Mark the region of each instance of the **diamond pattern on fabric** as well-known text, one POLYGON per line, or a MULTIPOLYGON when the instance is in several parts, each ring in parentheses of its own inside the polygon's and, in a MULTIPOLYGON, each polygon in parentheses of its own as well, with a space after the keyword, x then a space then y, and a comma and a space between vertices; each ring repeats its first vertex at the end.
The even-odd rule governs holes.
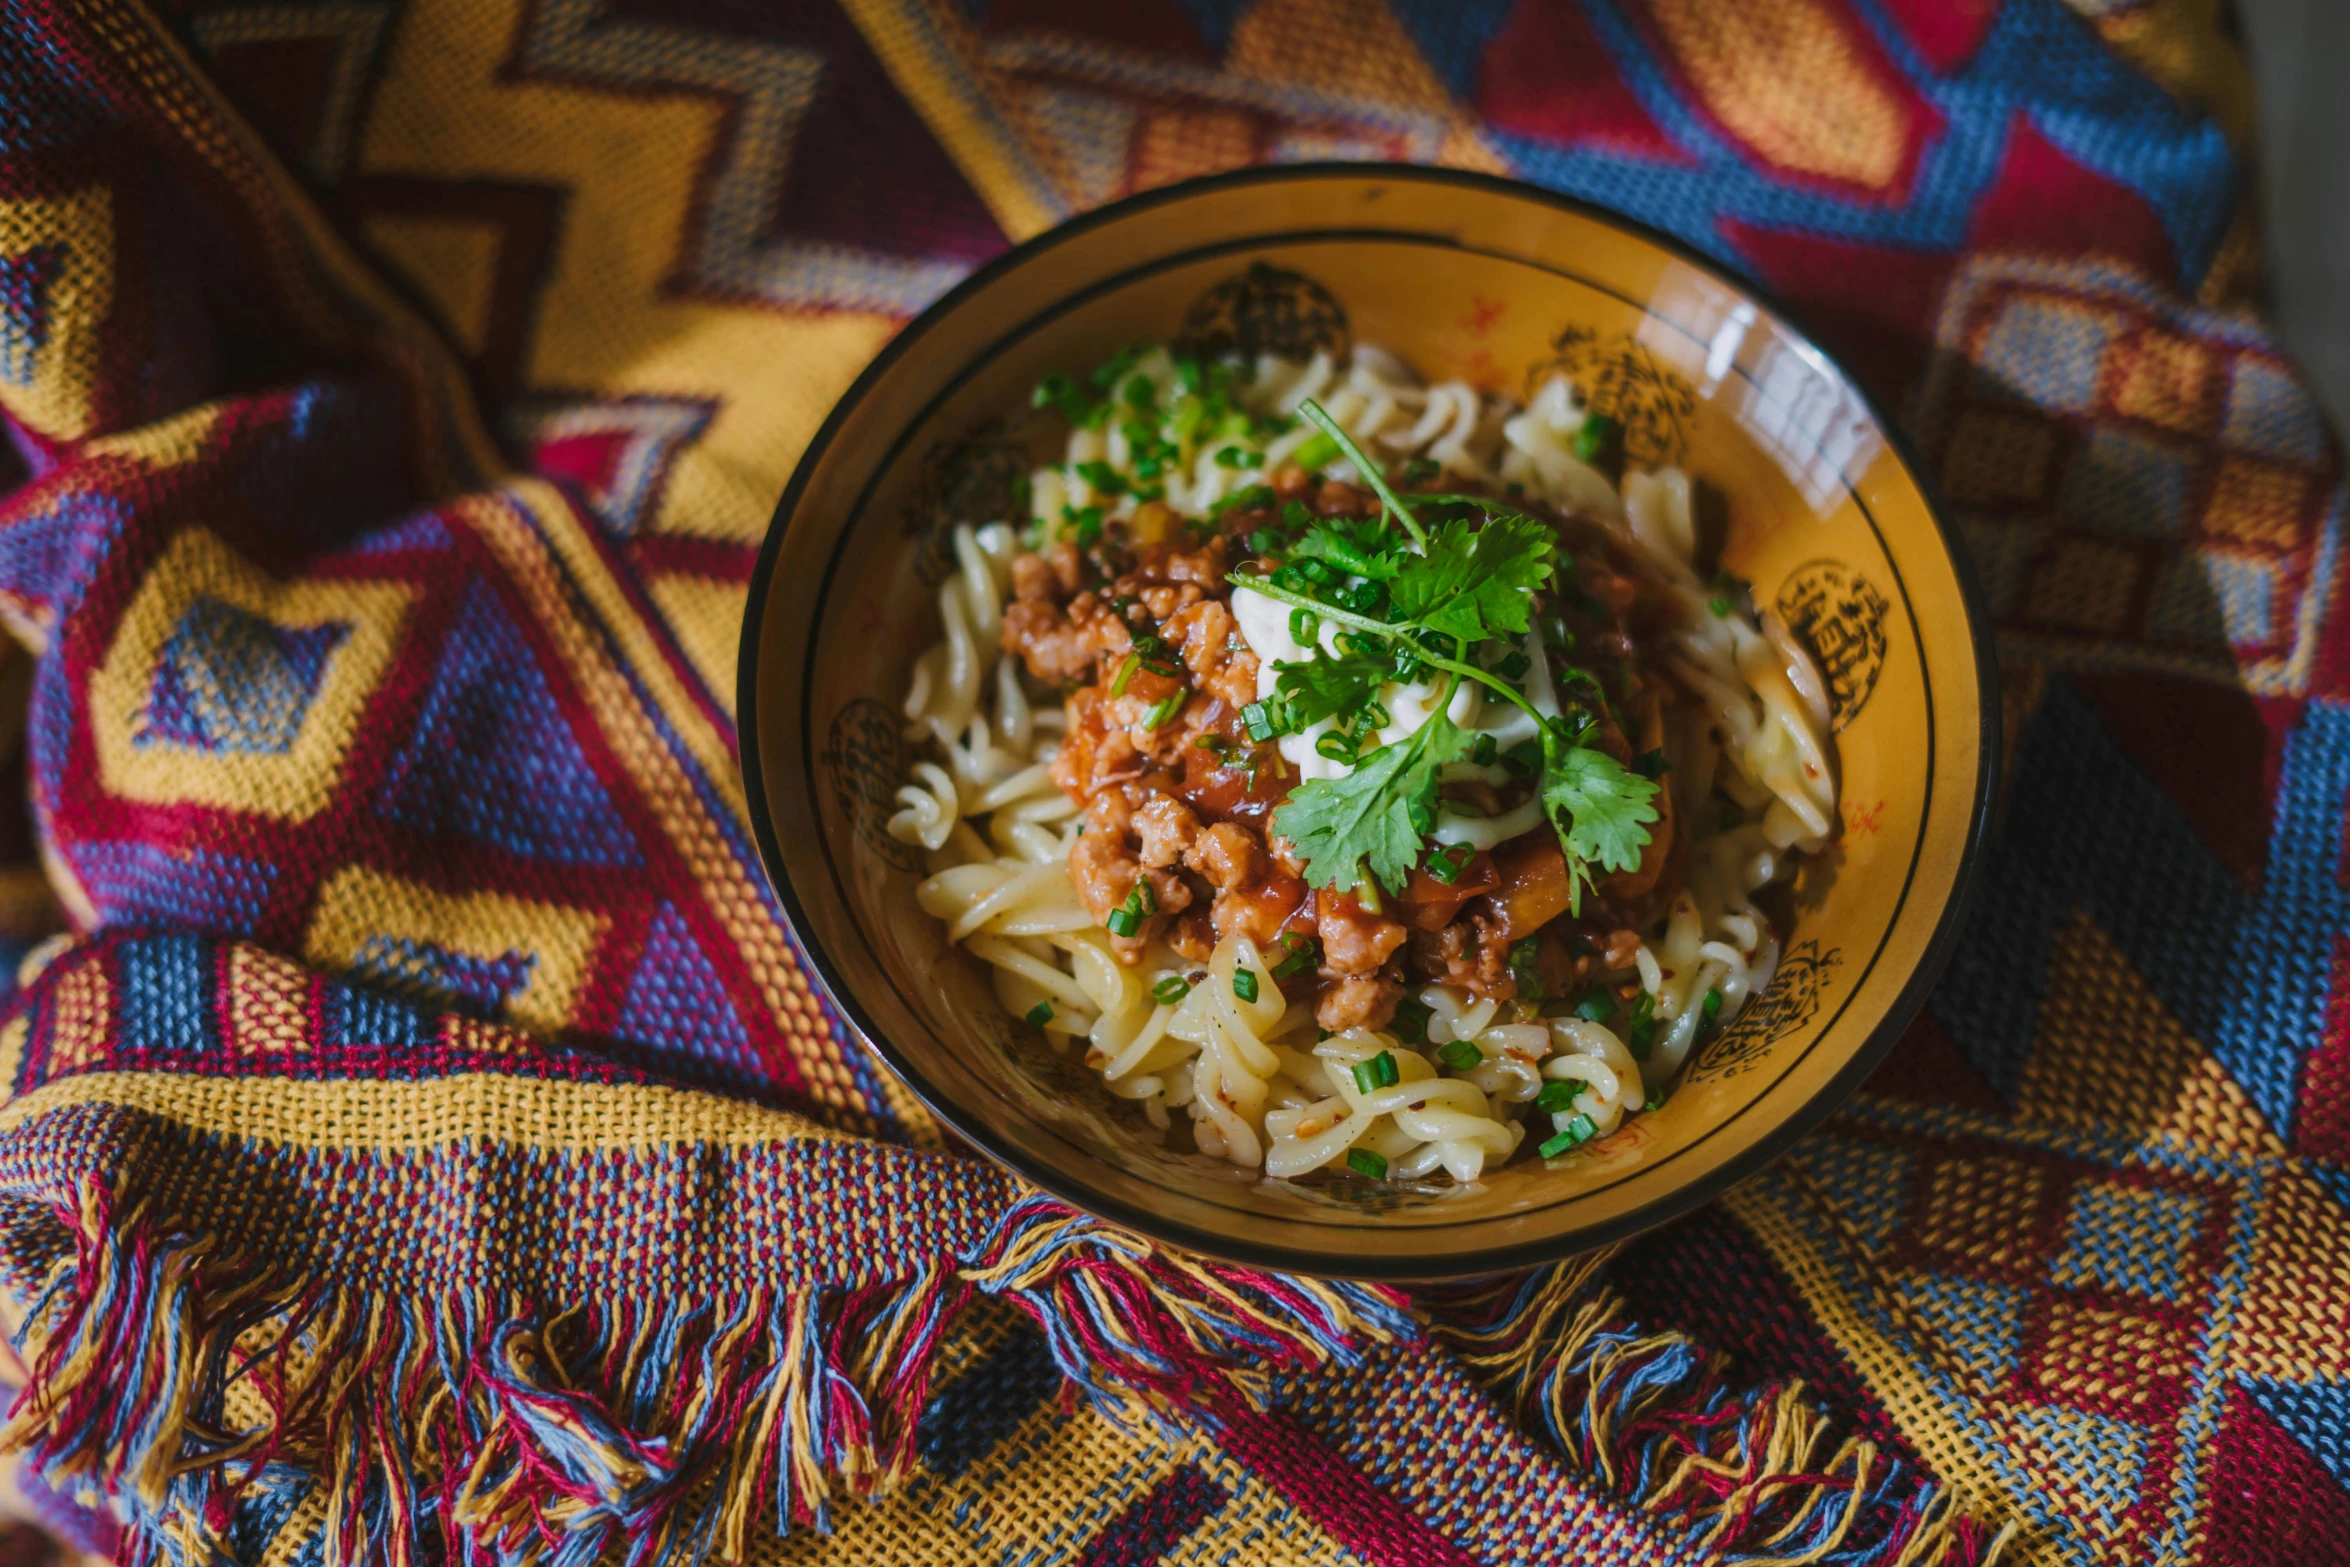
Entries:
POLYGON ((526 986, 537 961, 535 954, 511 951, 494 958, 483 958, 415 938, 379 936, 363 941, 349 964, 350 972, 361 981, 425 999, 474 1016, 487 1017, 497 1014, 510 998, 526 986))
POLYGON ((17 254, 0 254, 0 378, 20 386, 29 386, 34 378, 37 356, 49 337, 49 293, 64 269, 64 249, 58 244, 39 244, 17 254))
POLYGON ((164 646, 133 743, 142 746, 173 746, 205 752, 282 754, 293 748, 329 660, 350 632, 347 623, 288 628, 216 598, 204 596, 189 605, 164 646))
POLYGON ((641 852, 577 739, 529 642, 488 583, 476 577, 465 589, 413 734, 391 763, 378 807, 384 816, 423 833, 451 833, 547 864, 631 867, 642 864, 641 852))
POLYGON ((2075 1188, 2066 1234, 2066 1246, 2053 1263, 2050 1276, 2057 1283, 2134 1291, 2167 1303, 2177 1301, 2194 1268, 2190 1252, 2204 1218, 2205 1203, 2195 1193, 2099 1181, 2075 1188))
POLYGON ((1900 1279, 1895 1290, 1900 1299, 1939 1342, 1947 1362, 1972 1376, 1986 1391, 2003 1383, 2019 1363, 2029 1293, 2025 1288, 1951 1274, 1911 1274, 1900 1279))
POLYGON ((756 1068, 750 1037, 729 996, 723 979, 673 904, 663 903, 653 919, 643 955, 630 980, 615 1032, 622 1038, 694 1060, 734 1076, 750 1079, 756 1068))

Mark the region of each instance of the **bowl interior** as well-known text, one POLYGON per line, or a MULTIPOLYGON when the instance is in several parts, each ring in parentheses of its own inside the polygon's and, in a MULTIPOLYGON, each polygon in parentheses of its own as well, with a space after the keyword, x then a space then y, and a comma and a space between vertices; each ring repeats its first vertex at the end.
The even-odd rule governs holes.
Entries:
POLYGON ((1755 1164, 1848 1091, 1907 1019, 1939 964, 1988 797, 1987 678, 1965 587, 1913 473, 1865 401, 1827 358, 1750 295, 1703 265, 1600 216, 1505 183, 1402 170, 1320 169, 1214 181, 1108 210, 983 272, 902 338, 834 414, 787 491, 752 606, 743 667, 744 748, 769 864, 836 1000, 923 1097, 966 1134, 1036 1182, 1090 1209, 1211 1253, 1307 1270, 1427 1278, 1562 1253, 1679 1213, 1755 1164), (1622 419, 1635 463, 1680 463, 1706 490, 1723 562, 1806 637, 1833 685, 1845 832, 1799 873, 1783 960, 1771 988, 1700 1052, 1663 1109, 1561 1159, 1515 1161, 1467 1190, 1411 1190, 1357 1181, 1275 1183, 1173 1146, 998 1004, 982 965, 951 949, 912 897, 920 858, 883 829, 910 759, 900 711, 913 658, 935 638, 949 523, 1008 514, 1010 484, 1042 451, 1027 392, 1043 374, 1087 367, 1123 343, 1190 337, 1288 351, 1350 339, 1391 350, 1431 381, 1459 377, 1518 397, 1563 370, 1589 403, 1622 419))

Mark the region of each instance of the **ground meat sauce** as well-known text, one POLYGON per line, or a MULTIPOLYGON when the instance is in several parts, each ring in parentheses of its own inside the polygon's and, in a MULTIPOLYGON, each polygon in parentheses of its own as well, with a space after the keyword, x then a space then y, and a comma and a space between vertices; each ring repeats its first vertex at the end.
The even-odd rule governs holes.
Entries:
MULTIPOLYGON (((1089 552, 1066 540, 1014 561, 1001 641, 1037 681, 1065 692, 1067 731, 1053 777, 1085 811, 1086 828, 1070 854, 1069 873, 1089 914, 1105 923, 1147 881, 1151 911, 1134 935, 1109 939, 1124 960, 1137 963, 1154 935, 1191 961, 1205 961, 1222 936, 1248 935, 1276 966, 1309 937, 1320 960, 1282 978, 1289 999, 1312 1004, 1323 1029, 1387 1026, 1409 984, 1443 981, 1498 1000, 1515 1000, 1528 973, 1551 995, 1624 979, 1638 947, 1637 931, 1686 879, 1687 838, 1674 830, 1669 791, 1659 791, 1651 845, 1638 869, 1609 876, 1571 917, 1566 862, 1547 826, 1472 857, 1450 885, 1420 871, 1375 913, 1355 896, 1311 889, 1270 820, 1298 778, 1275 744, 1249 740, 1241 710, 1257 699, 1258 664, 1229 611, 1226 575, 1273 508, 1230 511, 1214 536, 1185 535, 1163 518, 1144 529, 1114 524, 1089 552)), ((1595 526, 1557 519, 1577 558, 1577 571, 1541 612, 1558 616, 1574 638, 1575 663, 1601 680, 1638 744, 1609 716, 1590 743, 1627 763, 1661 738, 1660 693, 1638 673, 1637 645, 1671 614, 1614 539, 1595 526)), ((1300 500, 1321 516, 1370 516, 1379 508, 1370 492, 1285 471, 1270 477, 1276 501, 1300 500)), ((1518 802, 1484 784, 1448 787, 1493 814, 1518 802)))

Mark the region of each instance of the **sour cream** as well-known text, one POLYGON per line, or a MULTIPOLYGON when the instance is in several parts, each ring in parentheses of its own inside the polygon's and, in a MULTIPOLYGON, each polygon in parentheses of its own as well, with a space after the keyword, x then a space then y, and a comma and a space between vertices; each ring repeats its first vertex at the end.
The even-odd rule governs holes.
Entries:
MULTIPOLYGON (((1257 696, 1264 701, 1276 695, 1281 664, 1307 662, 1314 654, 1291 635, 1291 606, 1245 586, 1235 586, 1230 606, 1240 634, 1259 661, 1257 696)), ((1499 751, 1539 737, 1534 718, 1476 681, 1463 678, 1446 709, 1453 723, 1469 736, 1489 736, 1499 751)), ((1499 817, 1472 816, 1441 808, 1433 835, 1439 842, 1488 849, 1541 825, 1540 799, 1534 798, 1499 817)), ((1377 733, 1382 747, 1406 740, 1430 719, 1440 681, 1389 682, 1378 696, 1391 721, 1377 733)), ((1305 781, 1342 778, 1354 770, 1352 764, 1330 758, 1316 749, 1317 738, 1338 726, 1327 717, 1301 732, 1279 736, 1277 748, 1305 781)), ((1531 707, 1548 717, 1559 714, 1557 694, 1538 635, 1502 639, 1530 660, 1522 688, 1531 707)), ((1444 781, 1480 780, 1499 787, 1517 780, 1504 766, 1461 761, 1445 766, 1444 781)), ((1337 637, 1346 629, 1323 618, 1317 640, 1334 657, 1339 651, 1337 637)))

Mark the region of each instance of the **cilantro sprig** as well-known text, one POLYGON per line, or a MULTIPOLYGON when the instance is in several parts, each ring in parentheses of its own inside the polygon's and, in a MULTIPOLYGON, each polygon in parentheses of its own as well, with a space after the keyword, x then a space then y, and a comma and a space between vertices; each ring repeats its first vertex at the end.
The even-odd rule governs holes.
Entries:
POLYGON ((1488 510, 1480 526, 1458 516, 1427 530, 1379 469, 1316 402, 1308 400, 1299 411, 1353 462, 1410 538, 1411 548, 1371 524, 1311 524, 1289 553, 1386 586, 1384 615, 1312 592, 1330 573, 1231 574, 1229 581, 1349 630, 1306 662, 1281 664, 1277 685, 1286 720, 1300 730, 1326 718, 1353 717, 1341 747, 1357 759, 1351 773, 1300 784, 1274 815, 1274 827, 1296 846, 1312 884, 1343 892, 1360 886, 1364 902, 1377 906, 1379 888, 1403 889, 1435 822, 1440 769, 1473 754, 1473 742, 1449 719, 1449 704, 1461 681, 1473 680, 1530 715, 1540 736, 1539 799, 1568 861, 1575 908, 1594 871, 1634 870, 1650 840, 1658 784, 1584 742, 1592 727, 1541 714, 1506 676, 1462 657, 1478 642, 1530 634, 1533 593, 1552 583, 1558 557, 1556 539, 1539 520, 1461 496, 1488 510), (1446 677, 1429 718, 1407 738, 1364 755, 1353 748, 1384 724, 1376 698, 1384 685, 1426 669, 1446 677))

